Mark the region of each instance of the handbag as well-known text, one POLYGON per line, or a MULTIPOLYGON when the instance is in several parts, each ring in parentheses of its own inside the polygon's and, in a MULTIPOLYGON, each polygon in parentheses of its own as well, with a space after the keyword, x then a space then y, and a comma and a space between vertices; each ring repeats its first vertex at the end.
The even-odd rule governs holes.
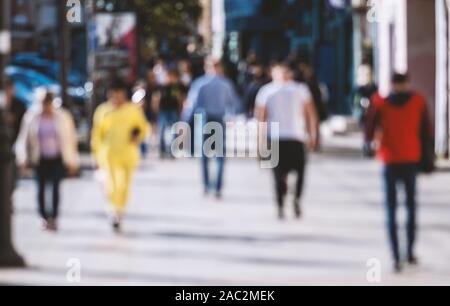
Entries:
POLYGON ((436 160, 437 158, 435 152, 435 142, 433 138, 429 136, 425 120, 422 124, 420 135, 421 141, 421 159, 418 165, 418 169, 420 173, 427 174, 431 174, 436 171, 436 160))

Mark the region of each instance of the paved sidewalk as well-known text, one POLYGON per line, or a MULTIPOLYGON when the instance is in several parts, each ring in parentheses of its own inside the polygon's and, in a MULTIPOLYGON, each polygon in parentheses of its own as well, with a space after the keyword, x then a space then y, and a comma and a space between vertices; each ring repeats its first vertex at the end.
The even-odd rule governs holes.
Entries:
POLYGON ((70 259, 78 259, 81 264, 81 285, 372 285, 367 280, 367 260, 377 258, 382 265, 382 285, 401 285, 450 284, 450 173, 443 172, 430 177, 421 178, 420 245, 421 267, 409 270, 402 276, 392 276, 385 234, 379 165, 375 162, 362 159, 355 150, 359 145, 358 140, 344 138, 332 140, 333 147, 323 154, 312 156, 304 202, 305 216, 301 222, 294 220, 289 209, 289 219, 283 223, 276 220, 276 210, 273 202, 272 179, 270 171, 260 169, 254 160, 232 160, 228 161, 226 191, 222 203, 202 196, 199 163, 193 159, 173 162, 145 161, 135 178, 129 213, 124 226, 124 235, 117 237, 112 234, 104 214, 105 200, 89 171, 80 179, 65 182, 61 227, 57 235, 42 232, 35 211, 35 187, 32 181, 23 181, 15 196, 15 238, 17 247, 29 262, 29 270, 0 270, 0 284, 44 284, 71 285, 65 277, 69 269, 66 265, 70 259))

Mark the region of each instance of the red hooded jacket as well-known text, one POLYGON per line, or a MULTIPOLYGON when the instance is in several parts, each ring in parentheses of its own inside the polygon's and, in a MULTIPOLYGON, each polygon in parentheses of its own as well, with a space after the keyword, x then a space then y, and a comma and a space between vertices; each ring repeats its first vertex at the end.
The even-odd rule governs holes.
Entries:
POLYGON ((386 164, 418 163, 421 159, 422 151, 422 143, 421 134, 424 128, 430 138, 434 137, 431 123, 429 117, 427 105, 425 98, 418 94, 410 93, 394 94, 386 98, 383 98, 377 94, 372 98, 373 102, 368 116, 368 120, 366 128, 366 142, 372 142, 375 136, 378 127, 380 132, 380 144, 378 154, 379 158, 386 164))

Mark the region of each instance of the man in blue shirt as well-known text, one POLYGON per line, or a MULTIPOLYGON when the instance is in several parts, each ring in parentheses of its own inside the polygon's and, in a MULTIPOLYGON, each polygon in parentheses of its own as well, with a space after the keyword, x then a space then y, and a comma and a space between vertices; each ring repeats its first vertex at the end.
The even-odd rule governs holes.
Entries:
POLYGON ((225 118, 227 114, 235 113, 240 104, 240 99, 237 94, 232 82, 225 77, 224 68, 223 64, 218 60, 208 58, 205 62, 205 75, 201 77, 194 82, 188 95, 185 117, 187 121, 192 123, 194 115, 202 115, 203 136, 202 149, 202 160, 203 180, 206 196, 209 192, 213 187, 218 199, 222 198, 223 177, 226 151, 225 144, 226 140, 225 129, 225 118), (209 173, 209 159, 215 158, 217 162, 217 177, 214 185, 211 185, 209 173), (211 148, 213 152, 206 152, 205 145, 212 137, 218 138, 223 143, 215 143, 211 148))

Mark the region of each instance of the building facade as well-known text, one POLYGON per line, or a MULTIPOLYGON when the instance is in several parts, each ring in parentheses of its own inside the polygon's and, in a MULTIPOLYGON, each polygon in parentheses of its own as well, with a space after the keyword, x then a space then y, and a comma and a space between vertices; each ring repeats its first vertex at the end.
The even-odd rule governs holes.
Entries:
POLYGON ((266 64, 288 58, 295 58, 308 63, 314 67, 320 81, 328 86, 330 97, 329 103, 331 111, 336 114, 351 114, 354 72, 353 45, 353 11, 350 7, 336 5, 336 1, 322 0, 254 0, 250 1, 232 0, 211 0, 217 6, 212 15, 213 20, 217 20, 213 36, 215 54, 224 53, 229 61, 236 63, 245 58, 250 51, 256 53, 260 61, 266 64), (223 14, 219 13, 221 7, 223 14))
MULTIPOLYGON (((23 53, 35 53, 46 59, 55 60, 59 57, 60 43, 60 21, 58 17, 62 6, 60 0, 11 0, 11 4, 12 54, 23 53)), ((83 17, 80 23, 71 23, 70 26, 71 57, 73 66, 80 72, 85 72, 86 47, 86 33, 84 19, 83 17)), ((84 0, 80 2, 84 5, 84 0)))
POLYGON ((448 157, 450 149, 450 66, 450 0, 438 0, 436 4, 436 13, 437 17, 436 21, 437 47, 437 58, 436 62, 437 66, 437 73, 436 77, 437 81, 436 86, 436 140, 437 152, 439 155, 448 157))
POLYGON ((442 156, 448 156, 450 131, 449 124, 449 87, 450 72, 449 65, 449 0, 378 0, 375 8, 377 13, 374 22, 377 30, 376 35, 377 52, 376 61, 377 78, 381 93, 386 95, 389 91, 390 76, 392 72, 410 72, 413 87, 427 98, 436 128, 436 145, 437 153, 442 156))

